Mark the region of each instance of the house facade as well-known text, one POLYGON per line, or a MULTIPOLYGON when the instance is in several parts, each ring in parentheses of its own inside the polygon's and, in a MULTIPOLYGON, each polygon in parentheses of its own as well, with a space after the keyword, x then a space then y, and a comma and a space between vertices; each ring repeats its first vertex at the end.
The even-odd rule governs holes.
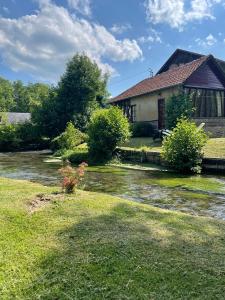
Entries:
POLYGON ((211 132, 215 136, 225 136, 225 62, 217 59, 211 55, 207 56, 178 49, 174 53, 161 68, 154 77, 145 79, 109 101, 114 105, 120 106, 131 122, 151 122, 156 128, 161 129, 165 128, 165 111, 166 101, 170 96, 185 93, 191 96, 194 108, 193 119, 197 124, 204 122, 206 125, 206 130, 211 132))

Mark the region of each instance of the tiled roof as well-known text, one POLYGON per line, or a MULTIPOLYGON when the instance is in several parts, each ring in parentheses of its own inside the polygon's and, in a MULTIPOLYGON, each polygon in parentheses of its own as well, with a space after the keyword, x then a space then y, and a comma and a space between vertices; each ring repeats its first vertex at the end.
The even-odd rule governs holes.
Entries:
POLYGON ((191 74, 199 68, 210 56, 204 56, 191 62, 180 66, 155 76, 151 78, 148 78, 140 82, 119 95, 109 100, 111 103, 137 96, 149 93, 166 88, 179 85, 185 82, 189 78, 191 74))

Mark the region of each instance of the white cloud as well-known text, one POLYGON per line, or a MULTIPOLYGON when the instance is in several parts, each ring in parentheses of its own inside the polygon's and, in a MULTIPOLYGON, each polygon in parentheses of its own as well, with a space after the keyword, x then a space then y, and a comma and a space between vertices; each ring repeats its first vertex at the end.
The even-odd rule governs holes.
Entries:
POLYGON ((40 5, 40 9, 36 14, 23 16, 17 19, 12 19, 0 17, 0 52, 4 62, 14 71, 21 71, 28 72, 37 78, 52 81, 57 80, 64 70, 66 62, 76 53, 84 52, 91 58, 95 60, 103 70, 111 73, 116 72, 109 63, 113 61, 115 62, 122 61, 133 61, 142 57, 142 52, 136 40, 125 39, 119 40, 114 37, 105 27, 70 15, 67 9, 55 5, 50 2, 43 1, 40 5))
POLYGON ((154 29, 152 27, 149 31, 149 35, 147 36, 141 36, 138 40, 139 42, 143 44, 146 43, 162 43, 162 40, 160 35, 162 34, 160 33, 154 29))
POLYGON ((217 44, 217 39, 211 34, 209 34, 205 39, 201 39, 199 38, 195 40, 199 46, 204 47, 210 47, 214 45, 216 42, 217 44))
POLYGON ((160 23, 165 23, 169 24, 173 28, 177 28, 180 30, 182 30, 185 24, 191 21, 206 19, 214 19, 213 13, 213 9, 214 5, 219 4, 224 4, 225 2, 224 0, 190 0, 192 1, 184 0, 146 0, 145 3, 147 17, 149 21, 155 24, 160 23), (190 6, 188 7, 189 2, 190 6))
POLYGON ((78 11, 82 14, 87 16, 91 15, 91 9, 90 0, 68 0, 68 3, 69 7, 78 11))
POLYGON ((113 25, 110 29, 110 31, 117 34, 121 34, 131 29, 132 29, 132 28, 131 24, 127 23, 123 24, 113 24, 113 25))

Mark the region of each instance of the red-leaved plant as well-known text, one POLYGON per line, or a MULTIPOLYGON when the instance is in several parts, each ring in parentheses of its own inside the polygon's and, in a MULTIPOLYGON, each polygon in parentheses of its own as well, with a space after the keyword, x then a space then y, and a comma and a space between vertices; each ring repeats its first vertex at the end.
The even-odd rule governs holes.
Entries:
POLYGON ((89 165, 83 161, 78 167, 79 168, 74 168, 69 165, 66 166, 58 170, 63 177, 62 184, 63 193, 64 192, 68 194, 73 193, 76 187, 80 186, 79 185, 82 181, 84 177, 86 167, 89 165))

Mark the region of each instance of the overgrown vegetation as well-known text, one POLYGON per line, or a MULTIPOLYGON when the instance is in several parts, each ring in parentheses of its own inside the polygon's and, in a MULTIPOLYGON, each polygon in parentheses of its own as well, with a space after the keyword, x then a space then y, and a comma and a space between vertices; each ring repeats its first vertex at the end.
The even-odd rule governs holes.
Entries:
POLYGON ((179 119, 184 118, 190 119, 191 116, 193 112, 193 104, 190 96, 183 93, 184 94, 175 95, 171 96, 166 102, 166 127, 169 129, 174 129, 179 119))
POLYGON ((81 148, 77 147, 76 149, 72 150, 68 150, 63 153, 62 157, 63 161, 68 161, 73 164, 81 164, 79 163, 83 162, 93 163, 93 161, 90 161, 90 159, 87 147, 83 148, 81 148))
POLYGON ((162 147, 162 151, 161 155, 169 164, 173 168, 181 172, 188 173, 188 172, 197 173, 201 173, 201 166, 203 155, 203 148, 206 144, 207 140, 207 136, 203 129, 199 129, 196 124, 186 119, 180 119, 173 130, 170 136, 166 137, 163 142, 162 147))
POLYGON ((43 138, 40 134, 39 129, 33 124, 29 122, 26 122, 22 124, 7 124, 7 123, 0 125, 0 151, 9 151, 28 150, 45 149, 49 147, 49 139, 43 138))
POLYGON ((66 152, 68 150, 75 150, 75 148, 79 145, 83 143, 87 140, 87 135, 81 132, 80 130, 76 129, 72 122, 69 122, 67 125, 66 130, 61 134, 57 137, 52 140, 51 147, 53 151, 61 150, 60 151, 61 155, 62 154, 66 152))
POLYGON ((128 120, 123 114, 123 112, 117 107, 109 107, 111 108, 98 110, 94 112, 91 118, 88 129, 88 140, 89 154, 91 159, 98 162, 107 160, 111 159, 115 150, 117 146, 126 141, 130 136, 130 128, 128 120))

